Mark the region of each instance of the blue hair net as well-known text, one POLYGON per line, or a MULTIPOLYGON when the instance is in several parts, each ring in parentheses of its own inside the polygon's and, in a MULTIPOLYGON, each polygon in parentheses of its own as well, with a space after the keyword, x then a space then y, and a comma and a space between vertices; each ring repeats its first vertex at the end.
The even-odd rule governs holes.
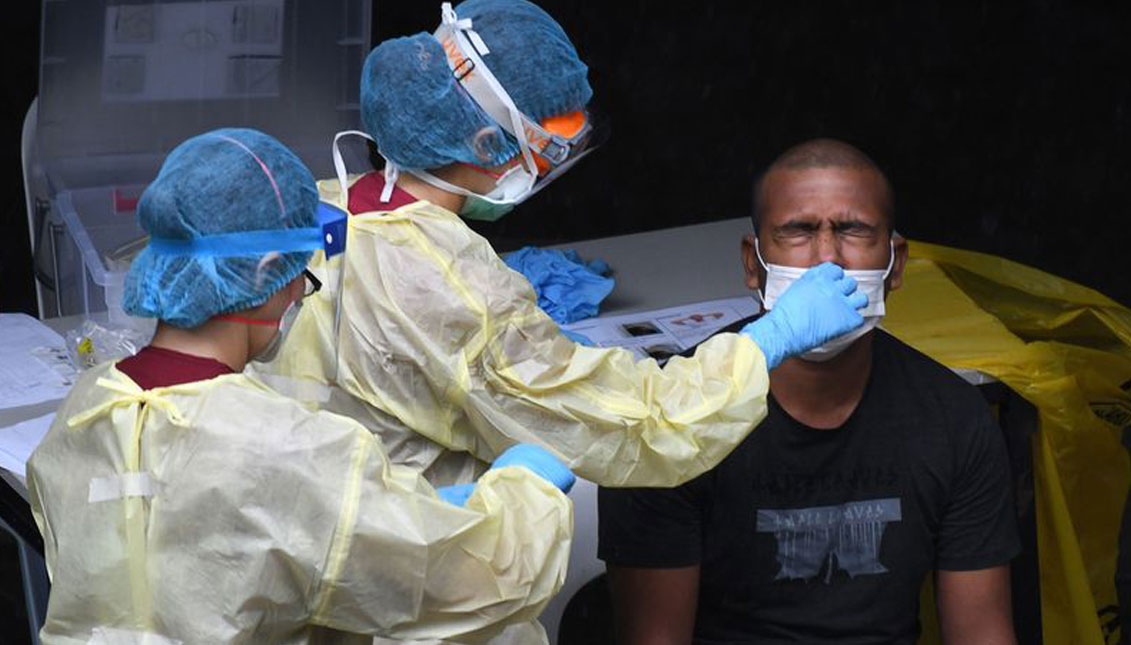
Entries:
MULTIPOLYGON (((424 33, 384 41, 370 53, 363 68, 361 88, 362 123, 386 158, 405 168, 433 168, 457 162, 488 166, 502 164, 520 153, 517 143, 459 87, 440 44, 431 34, 424 33)), ((468 0, 455 7, 459 18, 469 20, 491 52, 482 58, 521 112, 536 120, 582 109, 593 98, 586 67, 562 28, 545 11, 525 0, 468 0)))
POLYGON ((214 315, 251 308, 262 304, 302 272, 318 242, 316 230, 318 195, 313 176, 300 160, 282 144, 268 135, 251 129, 220 129, 189 139, 178 146, 166 158, 155 180, 145 189, 136 208, 140 226, 152 237, 150 243, 132 263, 124 284, 123 307, 130 315, 155 318, 184 329, 198 326, 214 315))

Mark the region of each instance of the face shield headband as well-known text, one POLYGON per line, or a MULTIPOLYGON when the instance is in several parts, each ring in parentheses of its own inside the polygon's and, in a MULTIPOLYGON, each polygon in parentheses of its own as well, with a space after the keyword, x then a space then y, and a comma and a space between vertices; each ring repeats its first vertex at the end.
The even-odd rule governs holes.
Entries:
POLYGON ((184 239, 151 237, 148 246, 151 252, 160 255, 211 257, 232 257, 323 250, 328 257, 341 252, 345 243, 345 212, 321 201, 316 209, 320 226, 316 227, 247 231, 210 235, 184 239))

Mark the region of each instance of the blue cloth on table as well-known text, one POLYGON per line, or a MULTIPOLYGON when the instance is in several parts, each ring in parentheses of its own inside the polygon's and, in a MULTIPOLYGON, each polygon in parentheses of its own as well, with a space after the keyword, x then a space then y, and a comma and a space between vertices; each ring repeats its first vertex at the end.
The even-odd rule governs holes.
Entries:
POLYGON ((560 325, 591 317, 598 313, 600 303, 613 290, 615 279, 602 275, 610 271, 608 264, 598 259, 585 263, 574 250, 564 251, 526 247, 507 256, 505 262, 510 268, 523 274, 532 284, 538 297, 538 305, 560 325))

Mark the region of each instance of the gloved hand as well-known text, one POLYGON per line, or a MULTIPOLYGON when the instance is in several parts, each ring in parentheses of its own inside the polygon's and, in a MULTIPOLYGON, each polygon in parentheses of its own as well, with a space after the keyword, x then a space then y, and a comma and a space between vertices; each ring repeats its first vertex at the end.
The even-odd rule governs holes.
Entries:
POLYGON ((464 506, 475 488, 473 483, 460 484, 441 487, 436 489, 437 495, 445 501, 457 506, 464 506))
POLYGON ((518 444, 508 449, 493 462, 491 469, 509 466, 520 466, 528 469, 551 483, 563 492, 568 493, 574 483, 576 478, 566 465, 548 451, 534 444, 518 444))
POLYGON ((767 368, 772 370, 785 359, 813 349, 836 337, 851 331, 863 324, 864 320, 858 310, 868 305, 867 295, 857 292, 855 279, 845 276, 842 268, 829 261, 810 269, 778 298, 773 309, 741 330, 755 342, 766 356, 767 368))
POLYGON ((597 259, 585 264, 574 250, 563 251, 529 246, 506 255, 505 262, 510 268, 523 274, 530 282, 538 298, 538 305, 559 325, 577 321, 596 315, 602 300, 608 296, 614 288, 615 280, 604 275, 611 271, 607 263, 597 259))

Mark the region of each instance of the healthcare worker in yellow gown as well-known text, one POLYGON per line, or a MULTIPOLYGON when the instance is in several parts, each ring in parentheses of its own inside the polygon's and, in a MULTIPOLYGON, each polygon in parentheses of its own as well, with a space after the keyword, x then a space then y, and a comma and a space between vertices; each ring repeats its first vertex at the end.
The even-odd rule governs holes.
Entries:
POLYGON ((579 475, 606 486, 674 486, 715 466, 765 415, 768 370, 786 357, 805 351, 858 326, 865 297, 835 264, 818 266, 788 296, 788 307, 774 310, 740 334, 722 334, 703 344, 693 358, 673 358, 663 369, 622 349, 587 347, 569 340, 539 307, 527 279, 506 267, 485 239, 473 232, 460 218, 495 219, 571 166, 590 148, 594 134, 587 70, 561 27, 541 9, 524 0, 468 0, 453 8, 445 2, 438 31, 384 41, 368 55, 361 81, 362 118, 368 133, 341 133, 333 144, 339 177, 318 185, 323 200, 350 212, 345 254, 329 259, 316 252, 309 269, 327 286, 308 303, 277 360, 261 368, 265 379, 298 400, 356 418, 381 437, 394 461, 414 466, 435 484, 467 483, 504 449, 517 442, 539 443, 564 460, 579 475), (344 134, 370 137, 386 161, 384 171, 348 177, 336 144, 344 134))
POLYGON ((322 245, 315 183, 304 165, 275 139, 252 130, 224 129, 191 138, 173 151, 138 203, 138 218, 152 239, 128 272, 124 294, 127 312, 161 319, 153 342, 134 357, 85 372, 58 412, 55 423, 30 460, 28 481, 33 510, 44 539, 52 586, 42 642, 147 645, 243 643, 370 643, 375 635, 398 639, 487 640, 509 623, 528 626, 564 579, 572 526, 570 501, 563 493, 573 479, 567 468, 539 447, 515 445, 467 490, 435 489, 415 470, 390 463, 375 437, 355 421, 326 412, 312 412, 241 372, 246 362, 270 357, 301 303, 319 285, 303 271, 312 250, 322 245))

